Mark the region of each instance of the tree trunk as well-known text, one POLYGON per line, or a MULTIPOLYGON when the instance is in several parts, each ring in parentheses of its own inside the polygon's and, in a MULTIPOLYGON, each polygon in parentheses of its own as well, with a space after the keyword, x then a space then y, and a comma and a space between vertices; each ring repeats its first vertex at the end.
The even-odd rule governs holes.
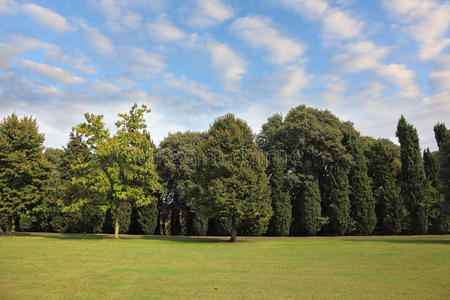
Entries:
POLYGON ((13 218, 14 217, 10 216, 8 218, 6 229, 6 235, 11 235, 13 223, 13 218))
POLYGON ((119 239, 119 211, 117 207, 115 209, 115 224, 114 239, 119 239))
POLYGON ((234 216, 233 215, 232 220, 231 237, 229 241, 232 242, 236 242, 237 230, 236 217, 234 216))

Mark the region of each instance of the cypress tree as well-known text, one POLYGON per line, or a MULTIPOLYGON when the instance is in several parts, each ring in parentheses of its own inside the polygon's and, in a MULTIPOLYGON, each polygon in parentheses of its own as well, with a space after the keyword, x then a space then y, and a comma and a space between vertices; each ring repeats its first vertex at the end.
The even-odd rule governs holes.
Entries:
POLYGON ((396 180, 397 172, 397 167, 395 161, 395 157, 393 153, 387 149, 382 141, 377 141, 371 145, 368 151, 369 165, 369 175, 372 180, 372 185, 373 193, 376 204, 376 210, 377 219, 376 232, 382 234, 396 234, 400 233, 402 229, 403 207, 396 180))
POLYGON ((285 176, 284 169, 285 162, 283 161, 283 157, 278 153, 271 158, 268 170, 270 178, 269 183, 271 188, 272 208, 274 213, 269 224, 268 235, 281 236, 289 235, 290 225, 291 227, 292 211, 292 207, 290 201, 288 187, 285 176))
POLYGON ((417 234, 423 234, 427 232, 428 224, 428 219, 427 204, 425 200, 425 193, 426 181, 424 167, 418 139, 417 130, 401 116, 397 127, 396 136, 398 137, 401 149, 401 171, 399 175, 399 180, 401 191, 401 195, 406 208, 409 214, 407 218, 406 231, 417 234))
POLYGON ((350 216, 352 220, 352 227, 349 226, 349 233, 366 235, 370 235, 375 228, 377 220, 375 210, 375 201, 373 197, 370 180, 368 176, 367 160, 364 154, 364 149, 363 144, 357 131, 353 129, 352 123, 344 123, 344 140, 343 142, 346 147, 348 152, 352 157, 352 162, 349 174, 350 192, 349 199, 350 197, 351 209, 350 216))
POLYGON ((329 166, 326 171, 325 178, 325 185, 322 191, 322 201, 325 214, 329 219, 329 223, 325 228, 325 233, 336 235, 342 235, 346 233, 348 229, 350 218, 350 205, 349 192, 350 190, 348 177, 349 169, 346 162, 341 160, 329 166))
POLYGON ((301 228, 300 233, 310 235, 316 235, 320 230, 324 222, 323 222, 325 218, 321 218, 321 199, 319 185, 319 180, 314 176, 306 175, 302 181, 300 196, 301 199, 300 204, 300 212, 301 228))
POLYGON ((439 149, 438 156, 439 167, 438 178, 438 186, 443 195, 442 216, 443 223, 442 224, 442 230, 445 234, 450 231, 450 132, 443 123, 439 123, 434 126, 435 137, 438 144, 439 149))

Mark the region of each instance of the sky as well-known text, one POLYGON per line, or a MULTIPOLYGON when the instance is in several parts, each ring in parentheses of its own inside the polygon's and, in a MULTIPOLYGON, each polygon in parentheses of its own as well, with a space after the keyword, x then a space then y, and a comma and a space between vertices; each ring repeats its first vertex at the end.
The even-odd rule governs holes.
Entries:
POLYGON ((350 120, 362 135, 387 138, 395 142, 396 123, 402 114, 417 128, 422 148, 437 149, 432 128, 438 122, 450 123, 450 2, 437 0, 223 0, 128 0, 26 1, 0 0, 0 118, 15 112, 20 116, 31 115, 37 119, 40 131, 45 133, 45 146, 59 148, 66 145, 72 127, 84 120, 84 113, 103 114, 107 126, 113 130, 118 113, 128 112, 133 103, 145 104, 153 110, 147 117, 148 128, 156 145, 170 133, 188 130, 207 130, 215 118, 230 112, 247 121, 255 133, 259 132, 262 124, 274 113, 286 115, 289 109, 301 104, 320 109, 327 109, 344 121, 350 120))

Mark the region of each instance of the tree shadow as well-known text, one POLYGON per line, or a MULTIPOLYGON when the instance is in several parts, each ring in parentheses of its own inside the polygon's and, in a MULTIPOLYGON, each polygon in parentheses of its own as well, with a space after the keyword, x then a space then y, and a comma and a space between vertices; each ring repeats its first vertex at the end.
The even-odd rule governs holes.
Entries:
POLYGON ((450 247, 450 241, 449 239, 441 238, 400 238, 396 239, 388 238, 375 238, 371 239, 367 238, 363 238, 359 239, 341 239, 342 241, 351 242, 368 242, 385 243, 408 244, 425 244, 438 245, 438 244, 445 245, 449 245, 450 247))
MULTIPOLYGON (((147 235, 135 235, 125 234, 120 236, 120 240, 157 240, 173 242, 184 243, 228 243, 229 237, 222 237, 196 236, 169 236, 147 235)), ((68 240, 114 240, 113 234, 93 234, 71 233, 57 233, 35 232, 15 232, 10 235, 12 237, 18 236, 19 237, 37 237, 53 239, 68 240)), ((9 237, 5 233, 0 233, 0 237, 9 237)), ((237 243, 245 241, 238 239, 237 243)))

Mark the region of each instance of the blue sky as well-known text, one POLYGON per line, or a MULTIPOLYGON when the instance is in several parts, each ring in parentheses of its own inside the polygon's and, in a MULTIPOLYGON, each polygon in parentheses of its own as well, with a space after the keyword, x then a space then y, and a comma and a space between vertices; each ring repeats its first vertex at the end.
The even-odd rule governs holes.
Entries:
POLYGON ((285 114, 294 106, 302 104, 331 111, 344 121, 351 120, 362 135, 389 138, 395 142, 396 123, 402 113, 418 130, 422 147, 436 148, 432 127, 439 121, 450 125, 450 2, 437 0, 247 0, 201 0, 173 1, 167 0, 29 1, 0 0, 0 117, 15 112, 20 115, 32 115, 37 118, 40 128, 46 135, 45 146, 60 147, 66 145, 71 127, 83 121, 84 112, 103 114, 108 127, 113 127, 118 113, 128 111, 133 102, 146 103, 153 111, 146 119, 153 138, 157 144, 170 132, 189 130, 206 130, 216 117, 231 112, 247 121, 256 133, 269 116, 275 113, 285 114))

